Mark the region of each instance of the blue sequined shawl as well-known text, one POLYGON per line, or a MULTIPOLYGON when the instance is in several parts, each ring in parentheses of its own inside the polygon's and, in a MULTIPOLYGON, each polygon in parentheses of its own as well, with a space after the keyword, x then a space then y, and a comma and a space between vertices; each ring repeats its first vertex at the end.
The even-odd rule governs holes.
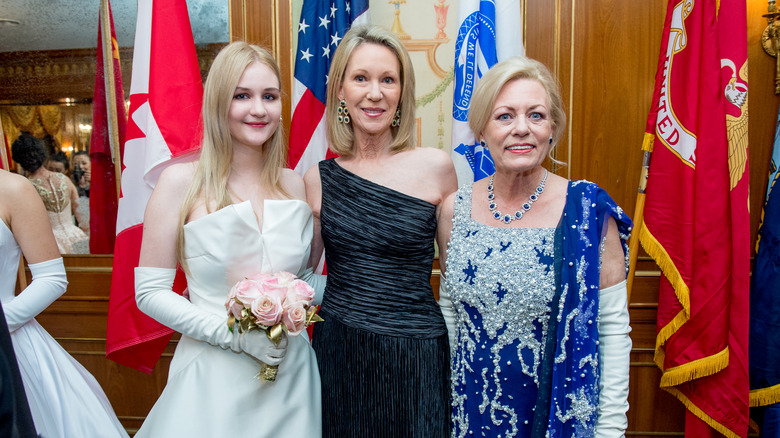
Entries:
POLYGON ((616 221, 626 257, 626 272, 628 272, 628 253, 627 240, 632 226, 631 221, 603 189, 588 181, 571 181, 569 185, 565 209, 556 233, 556 270, 560 276, 556 281, 556 291, 550 317, 551 322, 558 321, 549 327, 540 377, 540 388, 535 411, 533 436, 548 436, 552 438, 579 436, 593 436, 598 410, 599 375, 597 318, 598 314, 601 248, 610 215, 616 221))

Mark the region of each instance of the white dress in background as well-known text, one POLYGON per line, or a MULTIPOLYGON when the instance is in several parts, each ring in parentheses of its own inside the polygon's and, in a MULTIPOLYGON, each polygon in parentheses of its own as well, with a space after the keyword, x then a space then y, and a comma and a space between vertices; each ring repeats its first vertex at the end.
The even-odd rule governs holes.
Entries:
MULTIPOLYGON (((184 336, 180 339, 171 363, 166 387, 135 437, 247 437, 319 437, 321 433, 321 404, 320 379, 314 352, 305 331, 296 337, 290 337, 285 359, 279 366, 276 382, 265 382, 255 379, 261 365, 252 357, 184 336)), ((186 224, 184 228, 186 262, 190 273, 187 280, 190 301, 200 308, 224 317, 227 323, 227 313, 224 305, 230 288, 238 281, 253 274, 286 271, 300 276, 306 268, 313 231, 311 210, 305 202, 297 200, 266 200, 260 229, 250 202, 234 204, 186 224)))
MULTIPOLYGON (((118 420, 107 398, 99 384, 89 372, 62 348, 59 343, 34 319, 10 333, 28 401, 37 432, 44 438, 101 437, 129 437, 124 428, 118 420)), ((13 300, 21 251, 11 231, 4 222, 0 220, 0 299, 5 307, 13 300)))

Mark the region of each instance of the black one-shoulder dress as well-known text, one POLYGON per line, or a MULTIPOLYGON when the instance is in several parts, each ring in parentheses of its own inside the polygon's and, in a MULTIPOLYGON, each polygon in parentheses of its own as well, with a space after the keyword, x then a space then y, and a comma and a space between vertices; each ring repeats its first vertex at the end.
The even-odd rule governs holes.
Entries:
POLYGON ((323 433, 324 437, 448 437, 450 429, 450 383, 449 346, 446 326, 430 285, 434 249, 433 242, 437 223, 434 205, 369 181, 346 170, 331 159, 319 163, 322 187, 321 221, 328 276, 320 313, 325 321, 314 325, 313 343, 322 379, 323 433))

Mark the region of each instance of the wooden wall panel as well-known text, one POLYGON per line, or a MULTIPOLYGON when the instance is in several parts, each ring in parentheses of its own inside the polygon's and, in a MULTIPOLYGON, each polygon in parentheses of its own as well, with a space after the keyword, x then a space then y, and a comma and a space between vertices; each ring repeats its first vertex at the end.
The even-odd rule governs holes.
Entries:
POLYGON ((766 54, 760 44, 761 35, 767 24, 766 20, 760 16, 767 13, 767 1, 749 0, 747 4, 748 24, 748 71, 749 97, 748 103, 749 119, 749 156, 751 201, 750 199, 751 222, 751 243, 756 240, 758 225, 766 191, 772 147, 775 133, 775 125, 778 114, 778 97, 774 93, 774 86, 776 59, 766 54))
POLYGON ((665 11, 665 1, 627 2, 619 0, 573 1, 574 6, 572 83, 570 107, 568 112, 571 119, 570 146, 570 179, 589 179, 602 186, 629 215, 633 215, 642 157, 641 147, 648 111, 650 107, 665 11))

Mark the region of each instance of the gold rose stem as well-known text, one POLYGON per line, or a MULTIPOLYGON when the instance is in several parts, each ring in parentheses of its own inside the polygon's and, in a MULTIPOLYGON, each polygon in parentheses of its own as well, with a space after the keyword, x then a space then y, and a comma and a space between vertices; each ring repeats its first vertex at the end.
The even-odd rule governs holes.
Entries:
MULTIPOLYGON (((265 381, 275 381, 278 370, 278 366, 274 366, 263 363, 260 371, 257 377, 265 381)), ((281 324, 277 324, 265 330, 267 337, 277 346, 278 346, 284 334, 283 325, 281 324)))

